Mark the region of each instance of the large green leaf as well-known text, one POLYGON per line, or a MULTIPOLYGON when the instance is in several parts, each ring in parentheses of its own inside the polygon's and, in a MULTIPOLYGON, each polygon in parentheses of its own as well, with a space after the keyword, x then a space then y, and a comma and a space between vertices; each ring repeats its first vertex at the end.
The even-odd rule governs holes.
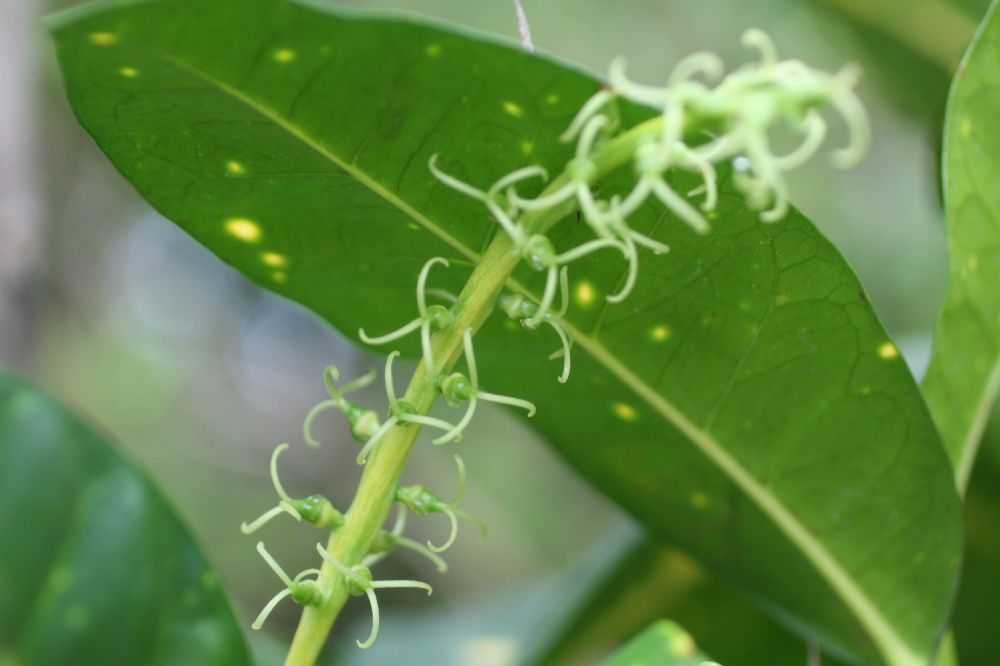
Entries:
POLYGON ((171 508, 149 482, 95 434, 40 391, 16 379, 0 375, 0 611, 0 662, 36 666, 79 664, 110 666, 210 664, 244 666, 249 660, 242 634, 211 570, 171 508))
POLYGON ((996 185, 1000 177, 1000 132, 995 123, 1000 114, 1000 16, 994 2, 957 72, 949 100, 945 130, 943 171, 948 230, 950 273, 945 302, 935 331, 933 351, 923 387, 929 405, 952 460, 960 488, 966 487, 978 445, 1000 386, 1000 254, 1000 191, 996 185))
MULTIPOLYGON (((914 383, 844 260, 798 212, 774 225, 761 224, 724 177, 714 233, 697 237, 678 221, 651 206, 635 223, 674 248, 667 257, 644 256, 640 284, 625 305, 609 308, 602 298, 623 279, 622 263, 597 254, 577 270, 569 321, 575 338, 573 378, 564 387, 555 382, 559 364, 545 361, 557 342, 550 333, 521 331, 497 314, 476 339, 487 386, 537 401, 536 424, 578 469, 650 527, 757 594, 787 623, 842 650, 899 664, 921 662, 932 650, 947 616, 960 550, 958 503, 946 458, 914 383)), ((570 152, 555 139, 599 81, 553 60, 409 19, 368 19, 292 2, 261 0, 180 0, 106 5, 62 16, 52 23, 69 96, 77 116, 122 173, 161 212, 256 282, 309 307, 346 333, 390 330, 414 315, 413 284, 420 266, 434 254, 453 259, 452 269, 434 274, 434 285, 457 290, 495 230, 479 205, 436 182, 426 167, 430 154, 440 153, 442 166, 473 183, 484 184, 529 161, 559 170, 570 152)), ((558 245, 579 242, 587 231, 569 218, 551 234, 558 245)), ((524 271, 511 287, 538 294, 539 276, 524 271)), ((622 188, 628 173, 601 181, 604 192, 622 188)), ((649 110, 624 107, 628 123, 648 117, 649 110)))

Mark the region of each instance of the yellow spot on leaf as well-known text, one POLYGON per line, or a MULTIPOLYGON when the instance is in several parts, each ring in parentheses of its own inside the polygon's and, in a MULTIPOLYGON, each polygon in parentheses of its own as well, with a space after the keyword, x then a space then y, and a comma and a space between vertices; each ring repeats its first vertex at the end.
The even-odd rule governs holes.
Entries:
POLYGON ((967 117, 961 121, 959 129, 960 135, 964 138, 968 138, 971 134, 972 129, 972 125, 971 121, 967 117))
POLYGON ((245 173, 245 168, 243 164, 235 160, 231 160, 226 162, 225 167, 226 171, 231 175, 240 175, 245 173))
POLYGON ((560 99, 558 94, 554 93, 550 93, 546 98, 546 103, 550 105, 555 105, 560 99))
POLYGON ((891 342, 884 342, 878 349, 878 353, 881 358, 888 360, 898 357, 899 353, 898 348, 891 342))
POLYGON ((780 293, 775 296, 775 304, 779 306, 786 304, 788 301, 788 297, 784 293, 780 293))
POLYGON ((622 420, 628 422, 633 422, 638 418, 638 414, 633 407, 625 403, 619 402, 613 404, 613 410, 616 416, 622 420))
POLYGON ((126 78, 134 78, 139 75, 139 71, 132 67, 123 67, 119 69, 120 75, 126 78))
POLYGON ((294 50, 286 48, 282 48, 274 51, 271 58, 276 62, 283 64, 290 63, 297 59, 297 54, 294 50))
POLYGON ((575 296, 577 303, 581 306, 585 307, 589 306, 594 302, 596 295, 594 288, 589 282, 583 281, 578 284, 575 289, 575 296))
POLYGON ((524 113, 522 108, 519 105, 512 101, 508 100, 508 101, 503 102, 503 108, 505 112, 514 117, 519 118, 523 117, 524 113))
POLYGON ((528 156, 533 152, 534 146, 534 142, 530 140, 523 140, 520 145, 521 151, 524 156, 528 156))
POLYGON ((252 243, 256 242, 261 238, 262 234, 261 230, 258 224, 246 218, 230 218, 225 223, 225 228, 226 232, 239 239, 245 242, 252 243))
POLYGON ((441 45, 436 43, 432 43, 426 47, 425 52, 428 57, 436 57, 440 56, 443 50, 441 45))
POLYGON ((117 42, 117 35, 109 32, 94 32, 89 35, 89 41, 93 44, 101 46, 108 46, 117 42))
POLYGON ((275 271, 271 276, 273 280, 277 283, 284 283, 287 279, 287 274, 282 271, 275 271))
POLYGON ((650 334, 651 339, 656 342, 662 342, 667 340, 670 336, 670 329, 665 325, 660 324, 651 329, 650 334))
POLYGON ((286 256, 276 252, 263 252, 261 255, 261 260, 264 264, 273 268, 287 268, 289 261, 286 256))
POLYGON ((978 257, 975 255, 970 255, 967 261, 967 265, 969 270, 976 270, 978 266, 978 257))
POLYGON ((700 509, 704 509, 708 507, 710 503, 709 497, 705 494, 701 492, 697 492, 691 495, 691 503, 695 508, 700 509))

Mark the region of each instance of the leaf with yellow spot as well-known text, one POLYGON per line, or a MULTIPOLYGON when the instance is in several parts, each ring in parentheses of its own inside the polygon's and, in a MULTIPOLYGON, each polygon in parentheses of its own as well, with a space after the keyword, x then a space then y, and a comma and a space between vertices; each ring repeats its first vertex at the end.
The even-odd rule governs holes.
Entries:
MULTIPOLYGON (((777 224, 761 224, 720 168, 720 199, 712 232, 701 237, 658 207, 643 208, 632 220, 637 229, 672 248, 662 257, 642 249, 638 285, 624 304, 607 303, 625 279, 626 264, 611 252, 595 253, 575 265, 566 328, 573 340, 573 375, 561 386, 552 331, 511 329, 498 312, 476 337, 482 383, 491 391, 527 397, 539 406, 534 423, 572 464, 661 538, 675 541, 756 595, 788 625, 863 661, 911 664, 928 658, 947 619, 960 550, 959 504, 940 441, 905 363, 887 361, 876 352, 888 339, 853 273, 839 254, 797 210, 777 224), (698 492, 712 499, 706 509, 691 500, 698 492), (652 332, 669 324, 666 344, 652 332)), ((433 275, 431 287, 456 293, 496 228, 478 202, 441 186, 426 166, 436 152, 442 169, 480 188, 537 159, 551 174, 559 173, 574 151, 557 138, 601 82, 577 69, 505 44, 412 20, 345 16, 317 3, 257 0, 249 13, 244 0, 155 0, 97 5, 56 18, 52 24, 70 100, 81 122, 128 180, 163 214, 253 280, 313 310, 351 337, 360 328, 391 331, 413 316, 414 279, 428 257, 445 256, 452 267, 433 275), (114 30, 118 40, 111 48, 93 44, 87 35, 114 30), (221 171, 230 159, 254 166, 236 179, 221 171), (115 72, 125 65, 143 72, 125 85, 115 72), (279 269, 260 253, 277 252, 289 262, 279 269), (296 52, 290 63, 271 58, 278 48, 296 52)), ((560 252, 593 237, 571 214, 549 234, 560 252)), ((509 287, 538 301, 545 277, 521 266, 509 287)), ((598 182, 601 197, 624 194, 634 179, 624 168, 598 182)), ((619 113, 625 127, 650 117, 654 111, 621 102, 619 113)), ((688 193, 698 178, 675 173, 674 189, 688 193)), ((418 356, 417 340, 406 340, 400 351, 418 356)))

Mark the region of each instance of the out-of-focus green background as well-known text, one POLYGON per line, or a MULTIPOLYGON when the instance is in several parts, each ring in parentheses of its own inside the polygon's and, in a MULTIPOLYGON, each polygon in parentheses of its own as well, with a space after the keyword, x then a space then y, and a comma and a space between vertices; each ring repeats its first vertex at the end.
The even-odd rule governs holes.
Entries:
MULTIPOLYGON (((322 367, 333 362, 348 374, 362 372, 379 360, 360 352, 308 312, 257 289, 147 207, 118 175, 74 121, 60 89, 55 62, 38 19, 43 13, 75 3, 12 0, 0 8, 5 57, 0 59, 0 128, 3 141, 0 165, 0 355, 112 434, 163 488, 201 541, 247 623, 279 586, 237 526, 274 504, 266 464, 274 445, 287 440, 293 447, 282 460, 282 479, 293 494, 321 492, 345 507, 360 471, 352 462, 357 445, 347 435, 336 413, 321 422, 323 450, 307 450, 301 440, 301 420, 311 405, 323 397, 322 367)), ((775 38, 782 53, 831 69, 858 60, 867 72, 860 90, 874 121, 874 147, 862 167, 842 174, 820 159, 794 177, 792 198, 840 248, 859 273, 880 315, 919 373, 926 359, 930 329, 943 292, 946 264, 937 179, 937 150, 948 77, 984 9, 985 0, 523 0, 537 48, 601 72, 616 55, 625 55, 636 79, 660 82, 678 58, 694 50, 715 50, 733 67, 749 56, 738 43, 743 29, 761 26, 775 38)), ((471 473, 465 508, 489 523, 490 539, 481 545, 467 526, 449 555, 452 571, 442 578, 417 558, 404 555, 390 560, 383 576, 423 576, 435 585, 434 599, 401 593, 381 595, 385 618, 378 656, 352 650, 344 656, 352 663, 388 663, 398 655, 417 665, 409 641, 419 635, 432 663, 510 664, 528 652, 606 559, 638 532, 625 515, 578 480, 520 420, 497 410, 485 409, 459 448, 471 473)), ((356 0, 331 4, 362 8, 397 9, 443 19, 515 40, 517 28, 510 0, 356 0)), ((268 543, 290 571, 312 562, 318 533, 303 525, 279 521, 268 529, 268 543)), ((449 451, 420 445, 405 476, 450 496, 456 479, 449 451)), ((336 631, 345 646, 368 634, 367 606, 359 601, 336 631)), ((267 634, 286 641, 299 612, 287 603, 268 622, 267 634)), ((416 521, 418 532, 441 539, 447 524, 441 517, 416 521)), ((367 400, 381 408, 381 396, 372 393, 367 400)))

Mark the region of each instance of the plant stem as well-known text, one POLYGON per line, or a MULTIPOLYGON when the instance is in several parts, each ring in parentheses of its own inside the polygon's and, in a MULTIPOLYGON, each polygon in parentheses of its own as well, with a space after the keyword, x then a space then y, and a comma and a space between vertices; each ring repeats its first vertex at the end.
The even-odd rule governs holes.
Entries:
MULTIPOLYGON (((438 398, 437 376, 448 372, 462 355, 464 330, 472 329, 474 335, 493 311, 496 300, 521 258, 509 237, 503 233, 497 233, 471 274, 456 303, 454 324, 433 339, 433 355, 439 367, 434 375, 429 374, 424 361, 420 362, 402 399, 413 405, 419 414, 427 414, 438 398)), ((411 449, 420 430, 419 426, 403 424, 392 428, 365 466, 357 492, 341 528, 332 532, 327 545, 328 552, 345 566, 352 567, 363 560, 386 520, 394 502, 398 483, 411 449)), ((324 560, 317 583, 325 593, 325 601, 321 605, 305 607, 284 666, 313 666, 336 618, 350 595, 346 579, 324 560)), ((592 156, 596 169, 595 179, 629 162, 637 145, 659 131, 663 121, 658 117, 639 125, 611 140, 592 156)), ((542 233, 574 209, 576 203, 571 201, 552 209, 526 213, 520 221, 528 233, 542 233)), ((567 182, 568 176, 564 172, 546 188, 546 192, 555 191, 567 182)))
MULTIPOLYGON (((338 561, 349 567, 361 563, 386 519, 395 499, 397 485, 410 451, 419 433, 419 425, 398 425, 391 430, 366 465, 354 500, 348 512, 344 525, 329 537, 328 550, 338 561)), ((490 245, 462 291, 456 308, 454 325, 434 340, 434 357, 442 372, 449 370, 462 354, 462 333, 469 328, 476 332, 492 312, 495 300, 520 258, 512 249, 511 240, 504 234, 498 234, 490 245)), ((324 562, 319 582, 321 589, 328 590, 326 602, 319 606, 306 606, 286 662, 286 666, 308 666, 313 664, 338 613, 348 597, 346 581, 329 563, 324 562)), ((425 364, 420 362, 403 399, 411 403, 421 415, 428 413, 438 397, 436 378, 428 373, 425 364)))

